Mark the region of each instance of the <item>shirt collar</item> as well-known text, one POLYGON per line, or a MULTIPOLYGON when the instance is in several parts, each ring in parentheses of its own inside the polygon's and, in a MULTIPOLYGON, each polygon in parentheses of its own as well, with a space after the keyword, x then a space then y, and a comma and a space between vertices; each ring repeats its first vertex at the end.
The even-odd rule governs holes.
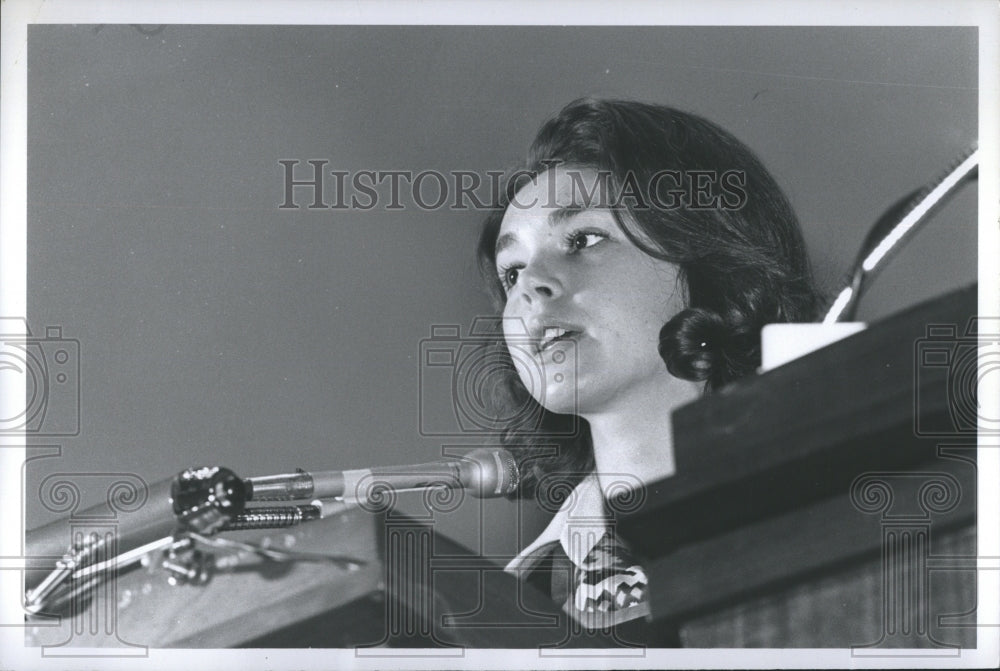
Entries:
POLYGON ((580 482, 566 499, 559 510, 542 533, 506 565, 505 572, 516 574, 529 570, 548 554, 552 544, 558 542, 569 559, 578 567, 582 566, 587 555, 606 532, 608 519, 599 480, 592 472, 580 482))

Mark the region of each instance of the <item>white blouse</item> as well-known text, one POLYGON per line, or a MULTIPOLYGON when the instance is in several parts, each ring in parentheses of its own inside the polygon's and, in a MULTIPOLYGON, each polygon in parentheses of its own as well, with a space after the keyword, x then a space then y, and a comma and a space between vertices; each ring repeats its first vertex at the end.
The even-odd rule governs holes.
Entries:
POLYGON ((627 548, 615 535, 605 507, 605 500, 597 474, 591 473, 579 483, 541 534, 506 565, 505 571, 523 579, 554 550, 557 542, 575 567, 569 595, 562 609, 589 628, 599 628, 650 615, 646 597, 648 580, 642 568, 633 561, 627 548))

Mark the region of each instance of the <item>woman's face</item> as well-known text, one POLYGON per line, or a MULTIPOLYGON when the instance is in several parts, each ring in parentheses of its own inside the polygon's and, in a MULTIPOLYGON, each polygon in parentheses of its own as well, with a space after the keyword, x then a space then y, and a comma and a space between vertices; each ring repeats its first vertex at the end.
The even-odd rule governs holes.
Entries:
POLYGON ((625 237, 607 208, 585 208, 584 189, 590 191, 598 175, 592 170, 560 167, 546 172, 517 192, 516 203, 509 206, 503 219, 496 244, 497 272, 507 292, 504 320, 504 335, 519 375, 532 396, 550 411, 587 416, 615 410, 616 405, 650 394, 661 394, 672 379, 657 351, 659 331, 666 322, 684 307, 676 265, 646 255, 625 237))

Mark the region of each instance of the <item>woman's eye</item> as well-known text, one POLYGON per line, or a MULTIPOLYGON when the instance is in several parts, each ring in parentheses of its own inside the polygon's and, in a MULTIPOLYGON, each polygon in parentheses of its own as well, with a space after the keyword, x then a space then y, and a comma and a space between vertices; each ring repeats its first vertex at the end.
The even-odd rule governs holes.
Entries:
POLYGON ((505 288, 509 289, 516 284, 519 274, 519 268, 515 267, 509 267, 501 270, 501 281, 505 288))
POLYGON ((607 234, 588 232, 576 232, 569 235, 569 246, 572 251, 579 251, 593 246, 608 238, 607 234))

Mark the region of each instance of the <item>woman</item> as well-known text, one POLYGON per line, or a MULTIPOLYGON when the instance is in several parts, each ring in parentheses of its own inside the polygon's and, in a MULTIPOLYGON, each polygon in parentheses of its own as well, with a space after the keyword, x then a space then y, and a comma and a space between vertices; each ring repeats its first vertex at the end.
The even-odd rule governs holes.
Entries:
POLYGON ((556 515, 541 536, 510 563, 507 570, 527 579, 541 579, 570 614, 589 628, 618 624, 647 615, 646 578, 608 524, 608 503, 624 491, 641 498, 642 486, 674 474, 671 414, 675 408, 754 371, 759 364, 759 332, 764 323, 810 320, 818 306, 802 238, 790 203, 752 152, 730 134, 703 118, 658 105, 612 100, 574 101, 541 128, 531 148, 525 169, 515 174, 483 229, 478 250, 480 265, 503 318, 498 352, 507 372, 495 394, 502 416, 512 416, 503 439, 521 463, 520 496, 534 496, 556 515), (539 570, 562 564, 568 571, 539 570))

